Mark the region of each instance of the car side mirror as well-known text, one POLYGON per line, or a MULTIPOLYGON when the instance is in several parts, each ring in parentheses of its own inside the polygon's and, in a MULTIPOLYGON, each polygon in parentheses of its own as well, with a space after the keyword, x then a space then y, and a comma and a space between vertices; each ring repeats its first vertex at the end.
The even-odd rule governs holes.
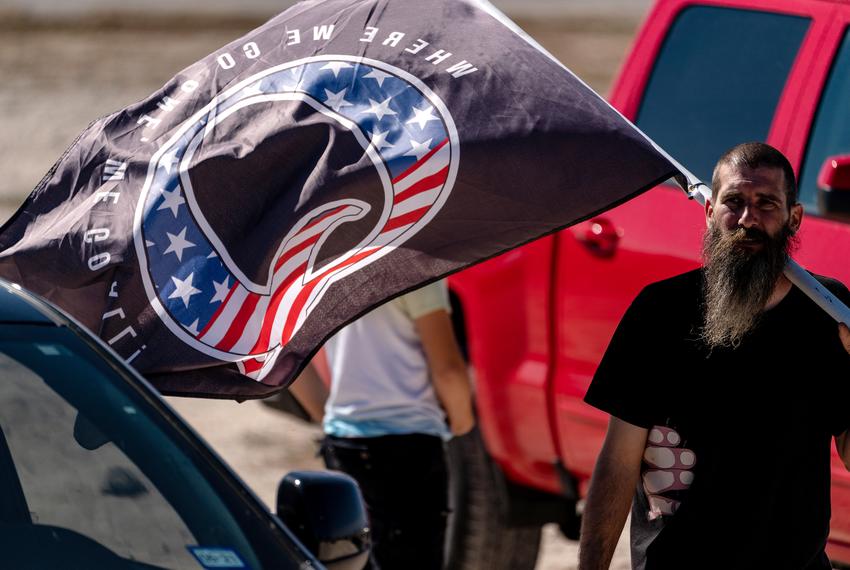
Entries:
POLYGON ((846 222, 850 222, 850 155, 835 155, 827 158, 822 166, 817 180, 818 188, 817 195, 818 209, 821 215, 828 218, 846 222))
POLYGON ((85 417, 82 413, 78 412, 73 427, 73 436, 77 443, 86 450, 93 451, 98 449, 110 441, 108 437, 102 433, 98 427, 85 417))
POLYGON ((276 510, 277 514, 303 544, 330 570, 361 570, 368 561, 371 544, 369 524, 361 492, 354 479, 342 473, 317 471, 297 471, 288 473, 278 485, 276 510))

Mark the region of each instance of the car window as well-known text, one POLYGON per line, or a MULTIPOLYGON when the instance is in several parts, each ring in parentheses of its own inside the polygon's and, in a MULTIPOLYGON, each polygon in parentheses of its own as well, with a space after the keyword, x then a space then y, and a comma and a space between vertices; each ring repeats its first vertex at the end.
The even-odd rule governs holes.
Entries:
POLYGON ((666 37, 647 85, 635 123, 681 163, 704 181, 709 182, 713 165, 724 151, 741 142, 766 140, 778 100, 809 23, 809 19, 764 12, 703 6, 687 8, 680 13, 666 37))
POLYGON ((809 211, 817 213, 817 178, 821 167, 828 156, 850 153, 850 31, 847 31, 840 47, 822 95, 821 101, 810 132, 809 142, 799 178, 800 200, 809 211))
POLYGON ((0 494, 0 538, 4 561, 17 561, 12 567, 63 567, 200 569, 206 567, 237 568, 287 567, 285 551, 275 546, 269 519, 259 520, 210 469, 167 429, 167 419, 123 382, 113 369, 64 327, 0 326, 0 494))

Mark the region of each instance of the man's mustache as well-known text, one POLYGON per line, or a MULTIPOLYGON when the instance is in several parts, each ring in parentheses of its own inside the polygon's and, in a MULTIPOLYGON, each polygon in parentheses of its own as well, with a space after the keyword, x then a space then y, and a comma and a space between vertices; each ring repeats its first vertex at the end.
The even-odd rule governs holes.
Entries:
POLYGON ((757 228, 752 228, 740 227, 735 230, 726 236, 727 243, 736 244, 742 242, 757 242, 765 244, 769 242, 771 238, 766 232, 757 228))

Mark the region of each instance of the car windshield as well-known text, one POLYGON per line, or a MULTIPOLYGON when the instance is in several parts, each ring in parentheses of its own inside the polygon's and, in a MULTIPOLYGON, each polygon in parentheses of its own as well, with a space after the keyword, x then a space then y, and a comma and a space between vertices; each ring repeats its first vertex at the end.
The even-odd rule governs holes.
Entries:
POLYGON ((76 568, 121 569, 276 568, 299 567, 295 560, 304 560, 286 536, 256 504, 239 495, 245 492, 174 426, 169 418, 114 368, 68 328, 27 325, 1 325, 0 330, 0 513, 1 566, 12 568, 76 568))

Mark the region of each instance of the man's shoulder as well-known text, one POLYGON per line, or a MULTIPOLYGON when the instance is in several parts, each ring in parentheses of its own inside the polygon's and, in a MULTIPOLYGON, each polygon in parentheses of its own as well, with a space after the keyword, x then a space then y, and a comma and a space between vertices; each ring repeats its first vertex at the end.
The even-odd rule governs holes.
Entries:
POLYGON ((450 313, 450 304, 447 284, 445 280, 441 279, 407 293, 395 299, 396 305, 410 318, 414 320, 437 310, 444 310, 450 313))
POLYGON ((625 315, 632 319, 641 319, 648 314, 652 315, 652 321, 656 324, 663 322, 667 323, 669 319, 690 318, 701 305, 703 285, 703 277, 701 269, 697 269, 648 284, 642 289, 632 301, 625 315))
POLYGON ((651 298, 654 300, 661 299, 675 299, 682 298, 690 300, 694 295, 698 295, 702 289, 703 285, 703 270, 699 268, 651 283, 643 288, 638 297, 651 298))

